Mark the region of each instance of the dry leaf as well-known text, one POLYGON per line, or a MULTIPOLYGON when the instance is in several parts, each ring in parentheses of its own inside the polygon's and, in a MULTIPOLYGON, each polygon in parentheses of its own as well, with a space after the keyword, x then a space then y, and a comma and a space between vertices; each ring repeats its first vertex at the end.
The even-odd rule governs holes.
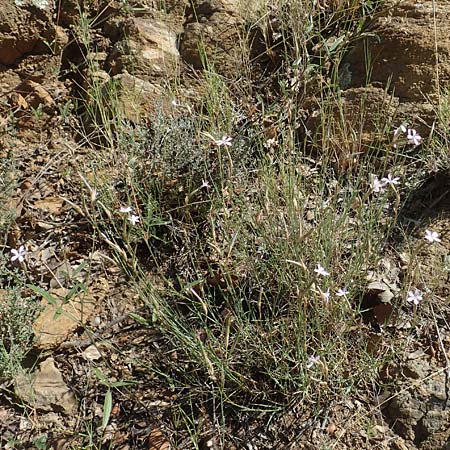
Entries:
POLYGON ((149 445, 148 449, 151 450, 170 450, 170 444, 166 439, 162 432, 157 428, 153 429, 148 438, 148 445, 149 445))
POLYGON ((29 108, 29 105, 25 98, 20 94, 16 92, 14 92, 11 96, 10 98, 12 103, 17 107, 22 108, 20 109, 25 110, 29 108))
POLYGON ((64 201, 58 197, 47 197, 47 198, 40 200, 36 201, 34 204, 35 207, 54 214, 60 211, 64 203, 64 201))

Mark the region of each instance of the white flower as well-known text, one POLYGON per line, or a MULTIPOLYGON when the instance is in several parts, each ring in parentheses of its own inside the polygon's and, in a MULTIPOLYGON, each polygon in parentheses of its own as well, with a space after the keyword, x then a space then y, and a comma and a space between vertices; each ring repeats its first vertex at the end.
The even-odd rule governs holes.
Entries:
POLYGON ((130 221, 133 226, 137 224, 140 220, 140 217, 136 215, 132 214, 128 216, 128 220, 130 221))
POLYGON ((324 276, 329 276, 329 272, 328 272, 319 264, 318 263, 316 269, 313 271, 319 275, 324 276))
POLYGON ((25 248, 22 244, 17 251, 17 249, 12 249, 11 252, 13 256, 11 257, 11 261, 13 261, 18 260, 20 263, 24 261, 25 259, 26 253, 27 253, 25 248))
POLYGON ((207 190, 210 186, 210 183, 206 180, 202 180, 201 188, 207 188, 207 190))
POLYGON ((423 299, 422 293, 420 290, 416 289, 413 291, 409 291, 407 297, 407 302, 412 303, 417 306, 423 299))
POLYGON ((308 362, 306 366, 309 369, 319 362, 320 358, 320 356, 310 356, 308 360, 308 362))
POLYGON ((394 138, 396 138, 402 131, 402 133, 406 133, 407 130, 405 126, 403 124, 401 125, 397 128, 394 131, 394 138))
POLYGON ((266 141, 265 140, 264 147, 269 148, 273 147, 278 144, 276 137, 272 138, 271 138, 266 141))
POLYGON ((382 192, 385 185, 383 182, 378 179, 378 177, 375 177, 372 182, 372 189, 374 193, 378 193, 382 192))
POLYGON ((425 232, 425 239, 429 241, 431 243, 437 242, 441 242, 440 236, 437 232, 433 231, 427 229, 425 232))
POLYGON ((179 105, 176 100, 177 99, 173 99, 171 102, 171 103, 173 107, 178 107, 179 105))
POLYGON ((349 294, 349 292, 345 287, 343 288, 339 288, 336 292, 336 296, 341 297, 345 296, 349 294))
POLYGON ((385 185, 395 185, 399 184, 400 177, 393 177, 393 175, 389 173, 387 177, 382 178, 381 182, 385 185))
POLYGON ((226 146, 231 147, 232 145, 232 139, 231 137, 223 136, 222 139, 214 140, 215 145, 220 146, 226 146))
POLYGON ((417 133, 415 129, 408 129, 407 132, 407 139, 409 144, 413 144, 414 146, 418 146, 420 143, 422 139, 420 135, 417 133))
POLYGON ((123 213, 130 213, 132 210, 132 208, 128 206, 124 207, 120 207, 120 212, 123 213))
POLYGON ((330 299, 330 290, 328 289, 325 291, 320 291, 320 294, 322 298, 325 303, 329 303, 330 299))

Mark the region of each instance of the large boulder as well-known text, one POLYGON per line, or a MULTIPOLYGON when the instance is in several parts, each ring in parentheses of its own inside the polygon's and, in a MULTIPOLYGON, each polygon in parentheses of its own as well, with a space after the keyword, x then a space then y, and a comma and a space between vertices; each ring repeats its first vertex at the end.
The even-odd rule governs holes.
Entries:
POLYGON ((377 19, 373 25, 377 36, 370 39, 370 62, 365 55, 365 46, 362 41, 350 54, 347 59, 348 67, 350 71, 352 87, 365 85, 368 79, 372 82, 379 82, 393 90, 401 102, 422 101, 427 97, 436 98, 438 93, 438 86, 448 86, 450 82, 450 0, 424 0, 420 2, 413 0, 403 0, 388 8, 383 16, 377 19))
POLYGON ((243 17, 240 2, 236 0, 213 0, 201 1, 197 0, 192 2, 192 6, 187 12, 186 23, 180 47, 180 52, 184 62, 196 69, 201 69, 208 63, 213 65, 218 72, 229 76, 238 75, 242 56, 242 50, 240 44, 243 34, 243 17))
POLYGON ((108 59, 108 63, 113 74, 117 74, 127 71, 145 80, 152 80, 163 77, 174 77, 177 72, 177 68, 179 63, 179 53, 177 47, 177 35, 163 22, 152 18, 142 17, 135 17, 128 20, 124 25, 124 38, 116 43, 113 51, 108 59))
POLYGON ((113 80, 118 83, 119 91, 118 100, 119 98, 119 106, 124 118, 133 122, 137 123, 146 118, 152 117, 156 110, 161 107, 164 99, 163 91, 159 85, 141 79, 127 73, 114 76, 113 80))
POLYGON ((366 150, 374 142, 383 138, 386 126, 392 124, 399 104, 399 99, 387 93, 385 89, 370 86, 366 87, 350 88, 341 93, 340 103, 333 97, 326 101, 312 98, 308 100, 306 104, 310 112, 305 124, 308 134, 322 134, 322 110, 329 111, 333 114, 325 126, 332 129, 334 145, 341 152, 351 154, 366 150))

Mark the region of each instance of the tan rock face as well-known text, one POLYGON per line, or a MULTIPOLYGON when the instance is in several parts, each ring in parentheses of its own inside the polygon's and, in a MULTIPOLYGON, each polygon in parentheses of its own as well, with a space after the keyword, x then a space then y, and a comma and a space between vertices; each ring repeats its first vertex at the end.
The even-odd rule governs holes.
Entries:
POLYGON ((39 365, 39 369, 29 378, 22 375, 17 377, 15 381, 15 392, 22 400, 39 409, 46 411, 61 411, 68 415, 74 414, 77 409, 77 400, 64 381, 61 373, 56 366, 53 358, 48 358, 39 365))
MULTIPOLYGON (((371 51, 370 82, 380 82, 391 87, 401 101, 423 101, 425 96, 435 96, 438 78, 442 85, 450 85, 450 0, 438 1, 426 0, 419 2, 415 0, 405 0, 400 2, 389 11, 374 24, 379 40, 373 39, 370 44, 371 51), (436 18, 436 27, 434 27, 434 13, 436 18), (435 66, 438 59, 439 65, 435 66), (433 29, 436 28, 436 36, 433 29)), ((364 53, 364 47, 361 43, 350 55, 348 59, 352 86, 365 85, 367 77, 366 59, 364 53)))
MULTIPOLYGON (((383 129, 392 122, 399 105, 398 98, 391 96, 382 88, 368 87, 351 88, 342 92, 341 109, 336 106, 334 98, 330 101, 335 121, 334 132, 335 146, 342 153, 339 158, 355 153, 366 150, 376 138, 383 136, 383 129)), ((312 113, 306 123, 307 129, 313 133, 320 131, 321 115, 312 113)), ((320 99, 312 109, 317 111, 329 107, 323 105, 320 99)))
POLYGON ((156 77, 166 76, 173 77, 177 72, 177 68, 179 61, 179 53, 177 47, 177 38, 175 33, 163 22, 149 18, 144 18, 136 17, 128 21, 125 27, 125 31, 126 39, 118 42, 115 46, 114 50, 110 56, 109 61, 113 74, 117 74, 125 70, 145 80, 150 80, 156 77))
POLYGON ((51 295, 55 298, 57 302, 56 306, 50 304, 46 299, 42 299, 42 303, 43 310, 34 324, 33 327, 36 338, 36 347, 43 349, 55 347, 61 343, 73 332, 81 325, 85 324, 91 317, 95 307, 95 300, 87 295, 85 296, 76 296, 64 303, 68 290, 63 288, 52 290, 51 295), (61 315, 56 313, 61 309, 61 315))
POLYGON ((125 118, 134 122, 138 122, 144 117, 149 117, 161 103, 162 99, 162 89, 157 85, 125 73, 125 74, 116 75, 113 79, 119 82, 120 89, 119 100, 121 111, 125 118))
POLYGON ((217 72, 229 75, 237 74, 242 59, 240 42, 243 23, 241 12, 241 5, 239 1, 226 0, 210 0, 202 2, 198 1, 193 2, 193 6, 188 14, 183 37, 180 48, 180 52, 185 62, 196 69, 203 68, 205 61, 205 55, 208 62, 213 64, 217 72))
POLYGON ((22 0, 5 0, 1 2, 0 15, 0 64, 9 66, 15 63, 23 56, 34 51, 41 53, 43 50, 39 44, 43 44, 43 39, 50 40, 55 36, 55 28, 51 21, 51 16, 53 8, 53 0, 39 0, 35 5, 30 2, 22 0))

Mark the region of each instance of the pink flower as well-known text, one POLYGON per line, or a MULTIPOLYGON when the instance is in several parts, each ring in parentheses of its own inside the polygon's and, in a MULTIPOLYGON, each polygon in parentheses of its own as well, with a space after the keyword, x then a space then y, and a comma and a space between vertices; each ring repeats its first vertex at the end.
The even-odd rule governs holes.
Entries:
POLYGON ((214 140, 215 145, 219 146, 226 146, 231 147, 232 145, 232 139, 231 137, 223 136, 222 139, 220 139, 214 140))
POLYGON ((420 143, 422 139, 422 137, 417 133, 415 129, 408 129, 407 132, 407 139, 409 144, 413 144, 414 146, 418 146, 420 143))
POLYGON ((409 291, 407 297, 407 302, 412 303, 417 306, 423 299, 423 297, 421 291, 417 289, 413 290, 415 291, 409 291))
POLYGON ((313 367, 313 366, 319 362, 320 358, 320 356, 310 356, 308 360, 308 362, 306 366, 309 369, 313 367))
POLYGON ((384 183, 377 178, 379 177, 375 177, 372 182, 372 189, 374 193, 379 193, 383 191, 385 184, 386 183, 384 183))
POLYGON ((349 292, 345 287, 343 288, 339 288, 336 292, 336 296, 341 297, 343 297, 349 294, 349 292))
POLYGON ((395 185, 399 184, 400 177, 393 177, 392 173, 387 175, 389 176, 382 178, 382 180, 381 180, 384 185, 395 185))

